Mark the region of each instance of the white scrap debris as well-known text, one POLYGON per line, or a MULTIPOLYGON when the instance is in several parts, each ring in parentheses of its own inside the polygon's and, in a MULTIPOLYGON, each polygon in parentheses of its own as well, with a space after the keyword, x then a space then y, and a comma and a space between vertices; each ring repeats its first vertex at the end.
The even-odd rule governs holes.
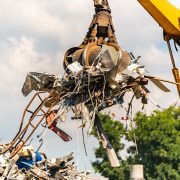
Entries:
POLYGON ((72 72, 70 73, 76 74, 80 73, 83 69, 83 65, 82 67, 79 62, 76 61, 71 64, 67 66, 69 67, 66 67, 72 72))

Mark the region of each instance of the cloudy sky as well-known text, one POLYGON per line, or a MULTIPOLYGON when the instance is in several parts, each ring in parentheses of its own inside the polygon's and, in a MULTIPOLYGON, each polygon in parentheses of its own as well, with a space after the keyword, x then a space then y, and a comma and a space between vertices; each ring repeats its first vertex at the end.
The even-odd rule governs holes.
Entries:
MULTIPOLYGON (((57 74, 62 74, 63 70, 62 65, 64 53, 68 48, 79 45, 85 36, 88 27, 94 13, 93 0, 4 0, 0 0, 0 65, 1 69, 0 74, 0 134, 3 143, 9 141, 15 133, 19 123, 24 107, 28 102, 29 98, 24 98, 21 93, 21 89, 26 75, 29 71, 45 72, 57 74)), ((142 55, 142 64, 145 64, 149 72, 153 75, 168 79, 173 80, 171 73, 171 65, 167 48, 162 36, 162 30, 152 18, 141 6, 136 0, 114 0, 110 1, 114 23, 116 30, 116 35, 121 46, 128 51, 133 51, 135 55, 142 55)), ((48 132, 46 136, 46 142, 43 148, 49 148, 49 156, 62 155, 72 151, 78 153, 77 144, 77 137, 69 144, 65 144, 54 135, 48 132)), ((176 102, 178 99, 176 88, 170 85, 167 85, 173 92, 166 94, 150 84, 149 88, 152 92, 151 97, 164 107, 176 102)), ((95 140, 90 138, 88 143, 94 146, 88 146, 90 154, 87 159, 87 165, 90 169, 90 161, 93 157, 93 147, 98 143, 90 143, 95 140)), ((72 136, 76 137, 76 123, 68 122, 64 128, 70 131, 72 136)), ((175 56, 178 68, 180 66, 180 55, 175 51, 175 56)), ((180 0, 168 0, 171 2, 180 9, 180 0)), ((85 166, 84 159, 79 165, 82 170, 85 166)), ((80 142, 80 153, 84 154, 80 142)))

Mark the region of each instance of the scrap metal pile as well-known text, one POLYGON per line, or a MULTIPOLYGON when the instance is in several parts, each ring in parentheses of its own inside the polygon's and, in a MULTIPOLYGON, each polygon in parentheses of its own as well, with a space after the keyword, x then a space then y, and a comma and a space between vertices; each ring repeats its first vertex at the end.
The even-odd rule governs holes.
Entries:
MULTIPOLYGON (((0 180, 10 179, 11 180, 36 180, 34 179, 51 180, 55 179, 64 180, 83 180, 87 179, 88 172, 78 172, 74 164, 75 163, 71 161, 75 158, 73 158, 73 153, 70 154, 61 158, 56 158, 49 160, 44 153, 35 152, 33 147, 30 145, 28 146, 24 146, 19 153, 18 153, 10 160, 9 161, 8 157, 10 153, 8 152, 4 155, 0 155, 0 180)), ((1 150, 5 147, 1 146, 0 149, 1 150)))
MULTIPOLYGON (((147 104, 149 91, 146 86, 150 80, 163 91, 168 92, 169 90, 160 82, 161 80, 157 78, 145 75, 145 67, 139 63, 139 57, 135 58, 133 54, 125 51, 118 45, 114 32, 115 32, 114 27, 112 22, 111 11, 107 0, 94 0, 95 14, 89 28, 89 30, 84 40, 80 46, 69 49, 66 53, 64 59, 64 68, 65 72, 62 77, 51 74, 31 72, 27 75, 22 91, 25 96, 29 95, 33 90, 37 91, 25 109, 23 115, 18 133, 5 149, 1 152, 4 154, 10 152, 8 159, 13 159, 29 141, 32 135, 38 127, 40 125, 53 131, 66 142, 72 140, 71 136, 59 128, 56 124, 60 121, 65 122, 67 113, 71 110, 74 113, 72 119, 77 120, 82 119, 82 128, 83 128, 90 123, 89 134, 94 126, 95 126, 100 141, 106 150, 112 167, 118 167, 120 164, 115 152, 108 139, 102 127, 98 114, 100 111, 117 104, 124 104, 124 95, 130 92, 139 100, 141 97, 142 104, 147 104), (35 109, 33 103, 39 102, 35 109)), ((44 165, 39 169, 44 169, 44 165)))

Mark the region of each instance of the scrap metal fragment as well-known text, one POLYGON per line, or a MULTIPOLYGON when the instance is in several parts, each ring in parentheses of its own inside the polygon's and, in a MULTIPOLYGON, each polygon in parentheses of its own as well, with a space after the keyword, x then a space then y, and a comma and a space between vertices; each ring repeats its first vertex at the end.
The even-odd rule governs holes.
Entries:
POLYGON ((112 167, 119 167, 120 165, 119 161, 115 152, 104 131, 100 120, 97 114, 96 116, 95 121, 96 129, 97 127, 97 132, 101 142, 102 142, 103 146, 107 151, 107 153, 110 163, 112 167))
POLYGON ((44 73, 30 72, 27 76, 24 84, 22 90, 23 95, 26 96, 31 92, 34 90, 39 91, 46 91, 52 88, 55 80, 55 75, 51 75, 44 73))
MULTIPOLYGON (((0 175, 0 180, 6 180, 4 179, 15 180, 28 180, 32 179, 53 180, 84 180, 87 178, 88 172, 78 172, 74 164, 75 163, 71 161, 74 159, 73 154, 74 153, 70 153, 70 154, 61 158, 57 158, 49 160, 48 159, 42 160, 43 161, 33 165, 31 165, 29 169, 25 171, 23 169, 19 169, 17 165, 16 166, 17 159, 13 159, 9 161, 8 162, 6 167, 0 165, 1 174, 0 175)), ((30 156, 25 156, 27 158, 27 159, 34 156, 32 155, 30 156)), ((18 158, 23 157, 25 157, 23 156, 18 156, 20 157, 18 158)), ((26 149, 28 149, 27 146, 26 149)))

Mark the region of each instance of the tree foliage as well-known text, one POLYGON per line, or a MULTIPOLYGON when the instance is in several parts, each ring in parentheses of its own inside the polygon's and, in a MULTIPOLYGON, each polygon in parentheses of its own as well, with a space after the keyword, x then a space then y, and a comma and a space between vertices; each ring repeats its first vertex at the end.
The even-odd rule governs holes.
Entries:
POLYGON ((104 150, 101 145, 95 152, 96 156, 98 159, 97 161, 93 163, 93 165, 96 171, 101 173, 105 177, 107 177, 111 180, 121 180, 129 179, 130 166, 134 164, 144 164, 144 171, 145 179, 150 180, 164 180, 168 179, 175 180, 180 179, 180 108, 178 107, 172 106, 167 109, 163 111, 155 111, 149 116, 144 113, 140 112, 136 114, 135 119, 136 126, 135 130, 131 130, 126 134, 122 124, 120 122, 114 121, 107 115, 101 115, 100 117, 104 126, 103 126, 110 140, 117 153, 125 147, 122 143, 122 137, 126 136, 127 141, 132 142, 132 138, 135 132, 138 150, 138 154, 135 153, 135 146, 128 147, 127 153, 129 157, 123 162, 119 156, 121 163, 120 168, 111 168, 108 161, 107 156, 104 150), (100 159, 99 158, 103 157, 103 159, 100 159))

